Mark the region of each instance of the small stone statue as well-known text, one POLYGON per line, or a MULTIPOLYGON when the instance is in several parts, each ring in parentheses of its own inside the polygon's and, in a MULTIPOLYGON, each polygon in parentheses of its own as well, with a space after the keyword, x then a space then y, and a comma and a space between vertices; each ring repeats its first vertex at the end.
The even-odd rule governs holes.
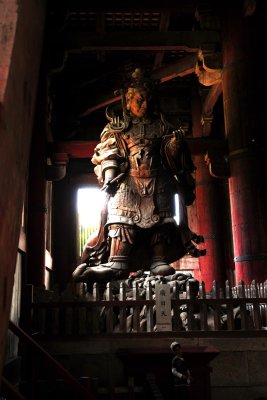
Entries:
POLYGON ((195 184, 192 174, 195 169, 189 150, 181 129, 173 130, 156 107, 155 94, 156 83, 146 77, 142 69, 136 68, 132 73, 124 89, 120 91, 122 95, 122 117, 106 115, 109 121, 100 136, 100 142, 96 147, 92 160, 98 180, 106 194, 106 203, 102 211, 99 231, 88 240, 82 256, 82 264, 73 272, 73 277, 76 282, 105 282, 116 279, 124 279, 129 276, 129 272, 147 268, 152 274, 165 276, 176 272, 170 264, 188 253, 198 257, 205 254, 205 250, 198 250, 195 244, 202 242, 204 238, 192 232, 187 225, 186 206, 191 205, 195 198, 195 184), (174 196, 177 192, 179 196, 180 203, 185 211, 178 226, 175 220, 174 196))

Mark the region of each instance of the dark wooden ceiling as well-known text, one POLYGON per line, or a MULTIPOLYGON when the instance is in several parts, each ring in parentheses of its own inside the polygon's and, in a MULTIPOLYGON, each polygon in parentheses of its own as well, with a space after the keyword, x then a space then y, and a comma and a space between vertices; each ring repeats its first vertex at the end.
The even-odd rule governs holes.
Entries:
POLYGON ((44 56, 47 74, 48 106, 51 133, 54 141, 98 140, 101 131, 106 123, 105 110, 107 104, 118 108, 120 104, 118 96, 114 95, 114 91, 121 88, 125 71, 134 65, 141 65, 156 79, 160 81, 160 96, 162 108, 174 125, 181 123, 189 135, 191 127, 191 111, 190 100, 193 93, 198 92, 205 99, 211 88, 199 83, 195 70, 198 59, 199 49, 204 53, 206 63, 210 61, 210 68, 218 67, 218 55, 220 55, 220 14, 213 1, 182 0, 168 1, 113 1, 107 6, 100 0, 77 0, 61 1, 50 0, 48 4, 44 56))

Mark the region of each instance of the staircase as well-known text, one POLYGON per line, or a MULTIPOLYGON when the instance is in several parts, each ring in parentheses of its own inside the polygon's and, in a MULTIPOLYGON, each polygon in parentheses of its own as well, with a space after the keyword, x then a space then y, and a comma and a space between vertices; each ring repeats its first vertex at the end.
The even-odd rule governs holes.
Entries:
POLYGON ((62 397, 66 400, 96 400, 96 380, 88 377, 81 377, 77 379, 54 358, 39 345, 35 340, 19 327, 10 320, 8 329, 20 339, 21 366, 20 379, 17 384, 12 383, 5 375, 5 370, 1 381, 0 398, 2 400, 55 400, 62 397))

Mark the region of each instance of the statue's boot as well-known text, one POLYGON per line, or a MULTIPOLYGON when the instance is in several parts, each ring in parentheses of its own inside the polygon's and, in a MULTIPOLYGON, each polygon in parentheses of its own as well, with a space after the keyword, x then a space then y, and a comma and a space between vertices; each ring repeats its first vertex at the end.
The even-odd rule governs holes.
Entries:
POLYGON ((128 257, 126 256, 110 256, 109 258, 109 262, 105 264, 101 264, 102 268, 107 267, 112 271, 113 275, 113 279, 121 280, 124 279, 128 278, 129 274, 128 263, 128 257))
POLYGON ((161 228, 161 229, 155 232, 152 238, 152 253, 153 251, 152 263, 150 267, 151 274, 154 275, 159 275, 164 276, 171 275, 175 273, 175 269, 169 265, 166 261, 165 256, 167 247, 168 233, 164 228, 161 228))
POLYGON ((114 275, 113 270, 109 269, 111 268, 107 266, 89 266, 88 264, 84 263, 83 263, 76 268, 72 275, 75 282, 80 282, 93 283, 95 282, 106 283, 114 279, 114 275))
POLYGON ((127 279, 129 275, 128 262, 128 256, 131 250, 135 234, 135 230, 130 227, 122 225, 110 225, 109 229, 110 245, 110 255, 107 263, 100 264, 99 266, 91 266, 85 263, 78 266, 73 273, 73 277, 74 281, 92 283, 97 282, 106 283, 113 280, 127 279))
POLYGON ((175 269, 169 265, 169 264, 164 261, 164 257, 160 256, 154 256, 152 260, 152 265, 151 263, 150 270, 152 275, 159 275, 164 276, 171 275, 175 273, 175 269))
POLYGON ((110 251, 110 255, 107 263, 102 265, 105 267, 108 266, 113 272, 113 279, 124 279, 128 278, 129 274, 128 258, 132 248, 135 236, 135 229, 131 227, 124 225, 118 225, 112 224, 109 228, 109 236, 111 239, 110 251))

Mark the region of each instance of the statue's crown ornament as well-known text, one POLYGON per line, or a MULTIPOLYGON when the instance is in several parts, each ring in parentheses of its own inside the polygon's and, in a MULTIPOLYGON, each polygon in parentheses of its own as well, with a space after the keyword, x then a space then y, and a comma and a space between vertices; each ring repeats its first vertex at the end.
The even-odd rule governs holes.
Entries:
POLYGON ((136 89, 136 88, 145 90, 146 91, 150 91, 154 85, 154 83, 152 79, 146 75, 145 70, 138 67, 137 67, 126 77, 125 86, 125 88, 129 91, 131 91, 131 89, 136 89))

